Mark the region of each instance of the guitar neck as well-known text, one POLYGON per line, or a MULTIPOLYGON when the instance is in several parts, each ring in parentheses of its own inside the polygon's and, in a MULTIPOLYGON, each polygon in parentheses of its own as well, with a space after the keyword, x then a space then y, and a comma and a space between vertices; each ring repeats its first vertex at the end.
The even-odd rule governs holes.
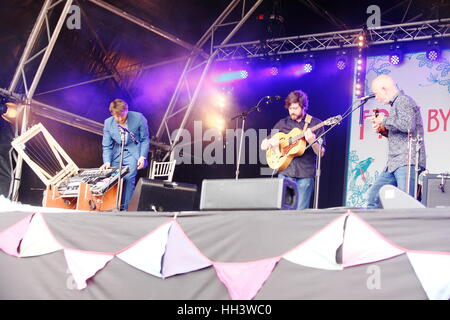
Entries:
MULTIPOLYGON (((313 132, 319 129, 325 125, 325 122, 322 122, 310 128, 309 129, 313 132)), ((303 138, 304 136, 304 132, 300 133, 302 134, 297 135, 292 138, 293 142, 297 141, 298 140, 303 138)))

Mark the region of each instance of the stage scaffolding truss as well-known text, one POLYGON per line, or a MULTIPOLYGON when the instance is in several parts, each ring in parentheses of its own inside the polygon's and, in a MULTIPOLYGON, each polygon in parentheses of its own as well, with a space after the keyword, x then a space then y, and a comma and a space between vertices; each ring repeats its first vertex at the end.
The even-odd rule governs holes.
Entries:
MULTIPOLYGON (((359 29, 298 36, 230 44, 232 38, 255 11, 263 0, 231 0, 229 4, 204 34, 196 44, 191 44, 101 0, 88 0, 104 9, 168 40, 184 48, 189 52, 183 69, 155 136, 156 141, 151 141, 152 145, 164 152, 163 160, 173 156, 172 151, 179 140, 182 130, 186 125, 207 74, 213 61, 222 61, 236 59, 256 58, 265 55, 279 55, 353 47, 357 47, 357 38, 364 29, 359 29), (225 27, 232 30, 220 37, 217 32, 225 27), (194 73, 196 82, 188 81, 194 73), (179 129, 173 137, 174 129, 179 129)), ((28 128, 28 112, 33 111, 44 117, 87 131, 100 135, 103 133, 103 124, 40 102, 33 99, 35 91, 70 8, 73 0, 46 0, 32 30, 8 90, 0 88, 0 92, 23 101, 21 131, 25 132, 28 128), (48 12, 54 8, 63 5, 57 24, 51 29, 49 25, 48 12), (48 45, 35 53, 36 44, 41 35, 41 30, 46 30, 48 45), (29 62, 40 58, 37 68, 32 75, 26 67, 29 62)), ((449 37, 450 18, 439 20, 425 21, 386 26, 366 31, 369 46, 388 43, 449 37)), ((11 199, 17 202, 22 168, 22 160, 19 154, 14 170, 11 199)), ((62 90, 86 83, 86 82, 54 90, 62 90)), ((104 78, 106 79, 122 73, 118 71, 114 75, 104 78)))
MULTIPOLYGON (((363 29, 355 29, 345 31, 295 36, 275 39, 269 39, 265 41, 254 41, 223 45, 219 45, 214 47, 218 52, 216 61, 223 61, 235 59, 241 59, 256 58, 266 56, 274 56, 297 53, 345 48, 357 47, 358 37, 363 31, 363 29)), ((368 46, 393 43, 430 39, 437 39, 450 36, 450 19, 417 22, 385 26, 375 29, 369 29, 365 31, 368 46)))

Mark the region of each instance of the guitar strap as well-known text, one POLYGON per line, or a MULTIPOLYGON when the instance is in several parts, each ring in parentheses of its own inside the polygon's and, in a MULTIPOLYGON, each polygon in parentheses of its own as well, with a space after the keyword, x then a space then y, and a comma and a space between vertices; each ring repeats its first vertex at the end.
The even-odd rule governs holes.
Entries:
POLYGON ((308 114, 307 113, 305 120, 305 124, 303 130, 304 131, 306 130, 310 123, 312 119, 312 116, 308 114))

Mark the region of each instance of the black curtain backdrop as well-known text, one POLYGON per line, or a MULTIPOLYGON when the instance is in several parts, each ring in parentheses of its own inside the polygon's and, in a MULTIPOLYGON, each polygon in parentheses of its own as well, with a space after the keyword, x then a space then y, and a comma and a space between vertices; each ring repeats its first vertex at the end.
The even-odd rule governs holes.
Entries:
MULTIPOLYGON (((249 78, 226 85, 232 88, 235 106, 227 112, 228 119, 255 106, 262 97, 279 95, 282 99, 269 104, 263 104, 260 112, 255 111, 248 115, 245 125, 245 130, 252 129, 266 129, 270 131, 275 123, 280 119, 288 115, 288 111, 284 107, 284 100, 291 91, 299 89, 308 94, 310 107, 307 112, 323 121, 330 117, 344 113, 351 104, 353 72, 352 58, 344 70, 338 70, 335 65, 335 52, 326 52, 315 57, 315 68, 313 72, 298 76, 285 76, 284 71, 296 64, 301 64, 301 56, 294 55, 282 58, 279 76, 269 77, 257 76, 258 70, 269 66, 270 62, 260 61, 255 61, 245 69, 249 70, 249 78)), ((347 154, 347 136, 349 117, 339 125, 333 128, 326 136, 326 154, 322 161, 322 172, 320 181, 319 208, 326 208, 343 206, 345 169, 347 154)), ((174 181, 196 183, 200 189, 202 179, 235 179, 236 164, 217 164, 205 165, 183 164, 176 167, 174 181)), ((240 166, 239 178, 261 178, 260 169, 268 166, 260 164, 249 164, 249 142, 247 138, 245 147, 246 155, 246 162, 240 166)), ((204 108, 199 108, 194 111, 193 120, 198 121, 206 119, 210 112, 204 108)), ((236 126, 236 121, 227 121, 227 128, 233 130, 236 126)), ((216 66, 222 67, 226 62, 217 62, 216 66)), ((238 145, 239 141, 235 138, 234 145, 238 145)), ((233 143, 225 139, 225 143, 233 143)), ((237 125, 241 128, 241 121, 237 125)))

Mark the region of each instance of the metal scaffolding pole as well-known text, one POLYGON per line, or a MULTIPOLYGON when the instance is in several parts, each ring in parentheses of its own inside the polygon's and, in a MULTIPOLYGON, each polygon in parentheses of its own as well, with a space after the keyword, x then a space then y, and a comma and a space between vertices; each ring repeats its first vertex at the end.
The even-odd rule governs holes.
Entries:
POLYGON ((201 49, 171 34, 148 23, 139 18, 136 17, 128 13, 105 2, 100 0, 88 0, 88 1, 101 7, 129 21, 138 25, 167 39, 172 42, 177 44, 191 51, 201 51, 201 49))
POLYGON ((175 114, 180 113, 180 110, 174 111, 181 89, 185 83, 187 87, 187 77, 192 70, 197 69, 192 67, 198 55, 193 52, 187 62, 177 84, 177 86, 164 116, 158 129, 156 139, 160 140, 165 129, 172 149, 162 159, 167 159, 170 155, 174 146, 175 146, 180 138, 182 130, 185 126, 193 107, 196 102, 197 98, 206 76, 212 63, 219 52, 217 49, 213 50, 213 45, 214 33, 216 29, 223 25, 229 25, 234 24, 234 27, 221 43, 221 45, 227 44, 230 40, 259 6, 263 0, 257 0, 249 10, 245 11, 245 0, 242 3, 242 13, 240 21, 224 24, 225 19, 229 16, 241 1, 239 0, 233 0, 229 5, 216 20, 198 42, 196 46, 202 46, 211 40, 211 53, 207 61, 200 64, 203 64, 203 69, 193 94, 191 96, 188 88, 189 97, 187 105, 183 106, 184 115, 180 124, 175 127, 178 131, 172 141, 168 121, 175 114))
MULTIPOLYGON (((16 92, 20 78, 22 82, 25 92, 25 96, 26 102, 22 109, 22 118, 21 133, 25 132, 28 127, 28 118, 30 110, 30 102, 34 94, 55 44, 66 18, 72 4, 72 0, 66 0, 63 8, 61 12, 57 23, 52 32, 49 30, 48 15, 49 11, 63 1, 57 0, 46 0, 39 14, 28 40, 12 80, 9 87, 9 92, 16 92), (46 47, 33 55, 33 49, 35 48, 40 32, 45 27, 47 31, 48 43, 46 47), (34 74, 31 75, 32 81, 29 86, 25 69, 28 64, 38 58, 41 59, 37 69, 34 74)), ((18 154, 16 165, 14 171, 14 177, 11 195, 10 196, 11 200, 17 201, 21 178, 23 161, 22 157, 18 154)))
MULTIPOLYGON (((190 56, 186 62, 183 70, 178 81, 174 92, 164 115, 162 119, 159 127, 156 134, 156 139, 159 140, 161 139, 165 129, 167 129, 168 124, 168 120, 173 117, 173 111, 178 100, 180 92, 183 86, 183 84, 187 84, 186 78, 197 56, 196 52, 192 51, 190 56)), ((196 44, 196 47, 201 47, 211 38, 212 34, 217 26, 222 23, 235 8, 241 0, 232 0, 227 7, 219 16, 205 33, 196 44)), ((170 137, 170 132, 168 132, 169 138, 169 142, 172 146, 172 143, 170 137)))

